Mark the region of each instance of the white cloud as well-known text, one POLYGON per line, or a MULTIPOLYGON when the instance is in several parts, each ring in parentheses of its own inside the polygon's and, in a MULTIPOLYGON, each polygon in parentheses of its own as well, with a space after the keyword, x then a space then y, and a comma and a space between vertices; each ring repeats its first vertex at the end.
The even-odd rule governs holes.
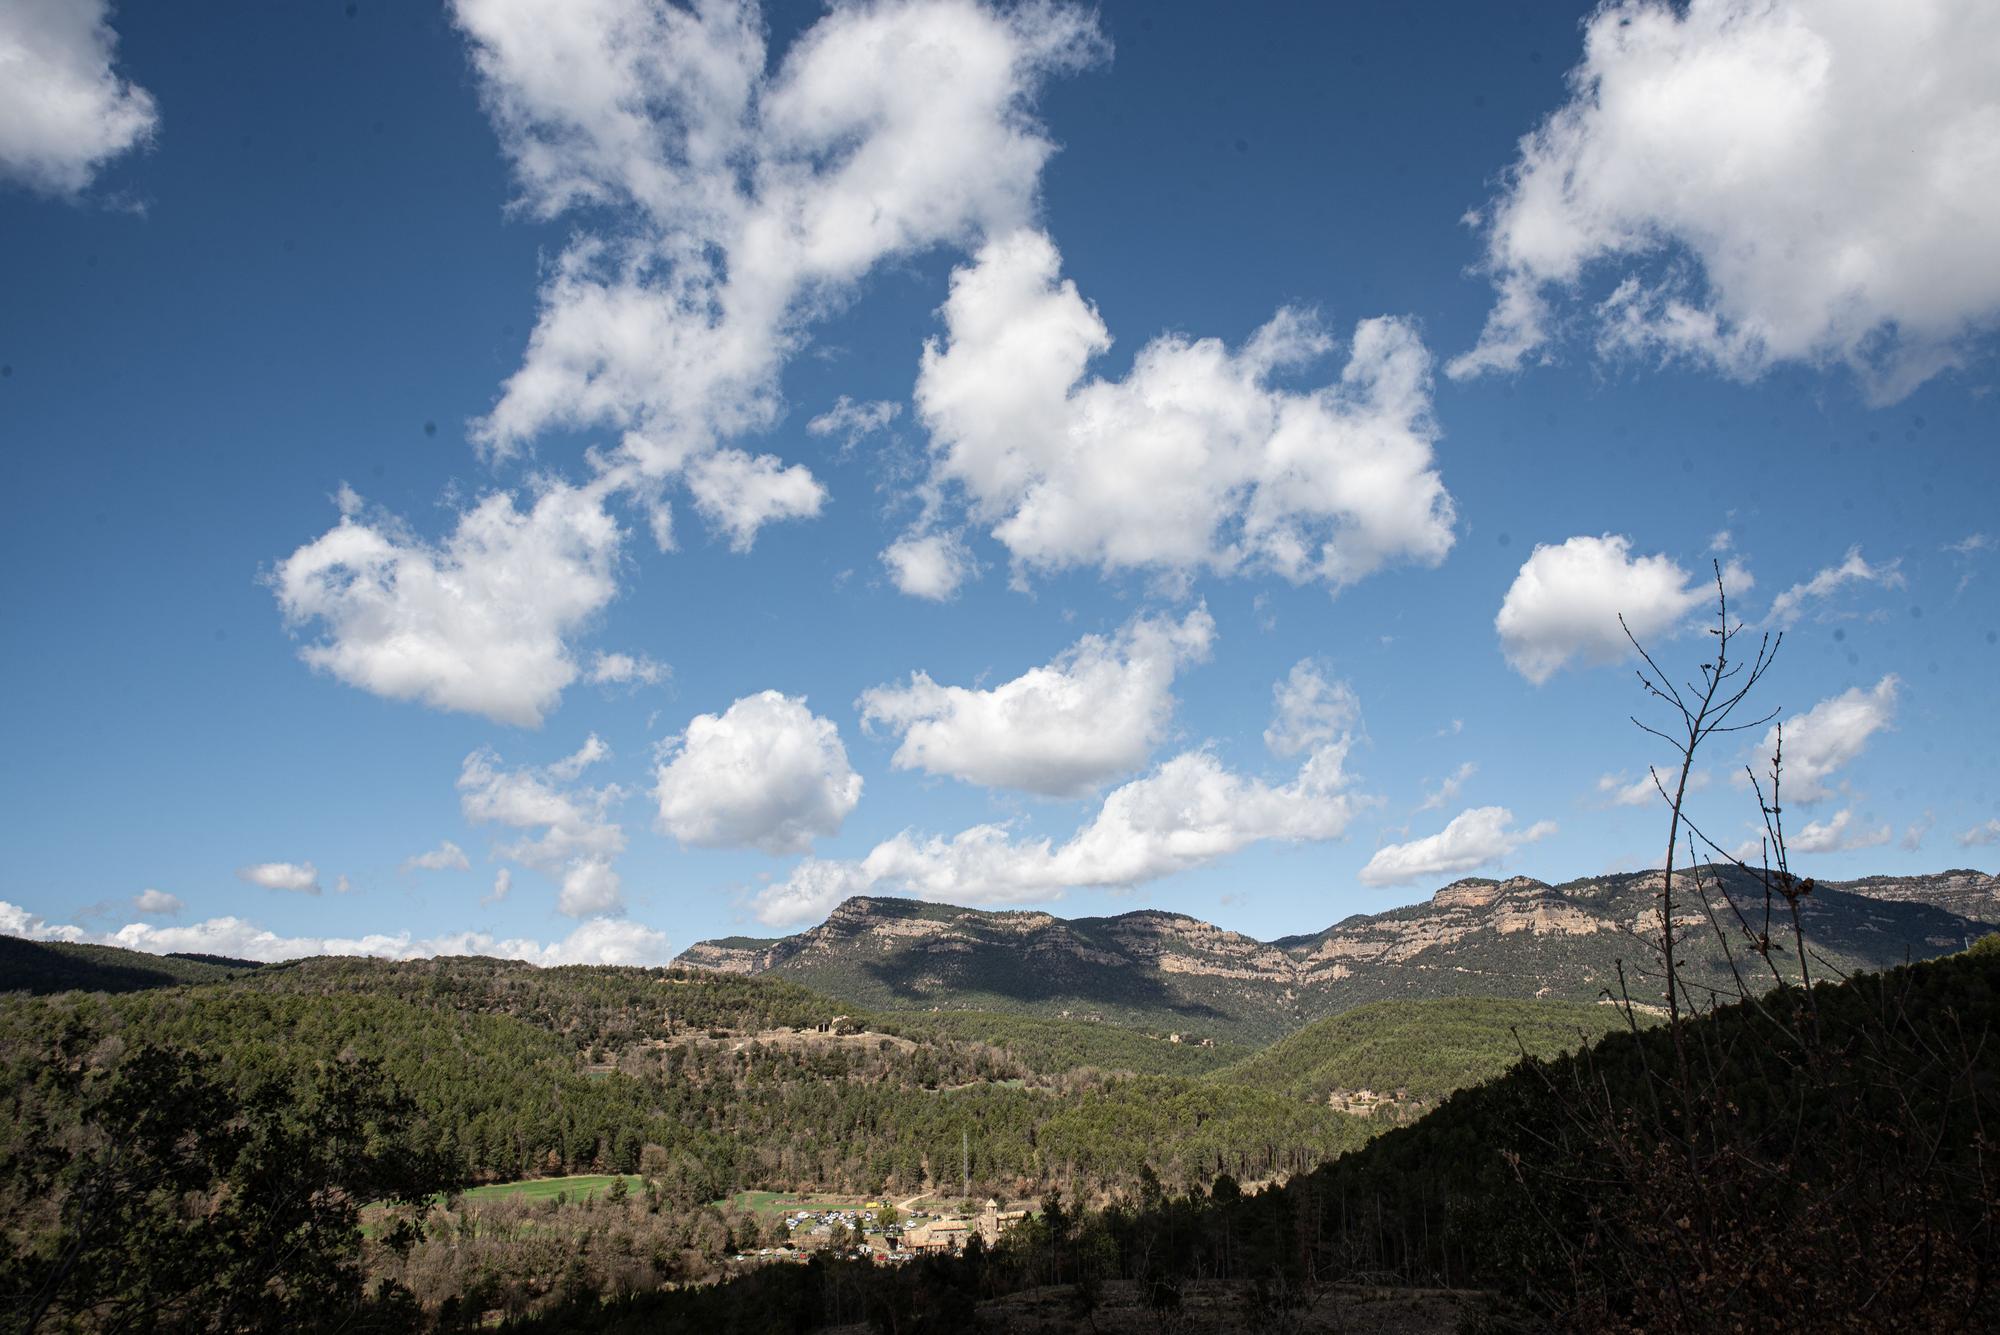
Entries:
POLYGON ((839 437, 845 446, 852 447, 862 439, 886 429, 902 412, 902 404, 890 401, 874 401, 857 403, 844 393, 829 410, 809 421, 806 429, 813 435, 825 437, 839 437))
POLYGON ((592 731, 577 751, 548 765, 545 770, 548 776, 560 782, 569 782, 575 780, 587 769, 611 756, 611 747, 592 731))
MULTIPOLYGON (((1618 807, 1665 807, 1667 799, 1662 796, 1663 787, 1670 796, 1678 771, 1660 767, 1657 782, 1652 772, 1640 770, 1637 774, 1609 773, 1601 775, 1597 783, 1597 792, 1604 805, 1618 807)), ((1689 792, 1704 790, 1711 781, 1709 772, 1694 769, 1688 776, 1689 792)))
POLYGON ((498 847, 498 854, 543 873, 559 884, 558 911, 575 917, 616 912, 621 906, 619 878, 612 864, 626 846, 624 830, 609 814, 625 795, 617 785, 567 788, 583 769, 608 755, 610 750, 593 733, 579 751, 544 768, 502 769, 500 757, 488 747, 469 754, 464 762, 458 784, 462 813, 473 824, 493 824, 520 831, 541 831, 498 847))
POLYGON ((1965 558, 1975 554, 1993 548, 1994 540, 1984 533, 1975 532, 1962 539, 1944 546, 1943 550, 1965 558))
POLYGON ((1058 898, 1069 889, 1088 886, 1127 888, 1208 863, 1260 841, 1318 841, 1339 838, 1366 800, 1352 796, 1343 766, 1351 740, 1345 736, 1312 750, 1291 782, 1275 785, 1228 770, 1207 750, 1186 751, 1107 795, 1093 819, 1059 847, 1047 839, 1022 839, 1006 826, 985 823, 948 838, 904 831, 856 861, 806 860, 755 898, 756 913, 769 926, 790 925, 822 916, 846 896, 883 890, 906 892, 927 900, 960 904, 1014 903, 1058 898))
POLYGON ((822 492, 808 472, 768 456, 709 459, 727 439, 773 425, 780 412, 778 373, 814 321, 840 306, 881 261, 1015 227, 1031 215, 1041 168, 1053 149, 1027 110, 1046 77, 1094 61, 1105 48, 1086 12, 1048 3, 997 11, 968 0, 840 6, 818 19, 768 74, 764 24, 750 3, 710 0, 686 10, 659 0, 456 0, 454 17, 469 39, 488 111, 515 169, 523 208, 544 219, 577 210, 585 226, 550 270, 524 359, 474 433, 496 455, 512 454, 551 427, 609 427, 627 432, 609 466, 650 487, 687 472, 701 510, 741 547, 764 521, 816 513, 822 492))
POLYGON ((470 870, 470 863, 464 851, 452 841, 445 840, 436 848, 407 858, 402 865, 405 870, 470 870))
POLYGON ((955 494, 1012 554, 1018 575, 1081 566, 1169 573, 1271 571, 1293 582, 1322 581, 1336 591, 1393 562, 1437 565, 1453 543, 1454 506, 1434 466, 1429 356, 1409 323, 1383 317, 1358 324, 1339 380, 1323 388, 1294 391, 1273 383, 1329 352, 1333 342, 1309 315, 1286 309, 1233 351, 1218 340, 1163 336, 1140 349, 1125 380, 1086 377, 1087 366, 1111 344, 1104 322, 1060 271, 1060 257, 1047 235, 1025 229, 994 238, 954 274, 943 313, 948 334, 926 346, 916 391, 918 414, 931 434, 931 484, 941 496, 955 494))
POLYGON ((184 908, 183 902, 175 895, 153 888, 147 888, 134 898, 133 910, 144 915, 161 916, 177 916, 184 908))
POLYGON ((1920 850, 1926 837, 1935 824, 1935 813, 1927 808, 1920 818, 1907 826, 1901 836, 1900 847, 1906 852, 1915 852, 1920 850))
POLYGON ((1594 309, 1599 349, 1690 358, 1747 379, 1780 362, 1847 363, 1877 401, 1893 400, 1966 357, 1968 340, 2000 317, 2000 260, 1990 242, 2000 226, 2000 10, 1986 0, 1910 0, 1893 6, 1828 0, 1612 0, 1587 20, 1582 61, 1570 74, 1572 99, 1529 135, 1488 217, 1485 260, 1499 297, 1476 348, 1450 364, 1454 377, 1517 367, 1554 337, 1563 318, 1550 296, 1581 296, 1586 278, 1616 272, 1615 290, 1594 309))
MULTIPOLYGON (((1621 661, 1631 651, 1619 615, 1641 641, 1673 632, 1686 617, 1714 599, 1714 589, 1663 555, 1631 557, 1629 537, 1607 534, 1600 537, 1576 536, 1559 545, 1538 544, 1510 587, 1494 623, 1508 664, 1537 686, 1574 661, 1599 665, 1621 661)), ((1751 578, 1733 563, 1724 570, 1724 583, 1732 593, 1750 586, 1751 578)))
POLYGON ((2000 842, 2000 818, 1995 818, 1979 823, 1957 835, 1957 843, 1962 847, 1990 846, 2000 842))
POLYGON ((738 449, 719 449, 688 464, 688 486, 699 509, 714 527, 728 534, 733 551, 749 551, 760 527, 774 520, 817 516, 826 497, 825 489, 802 464, 786 466, 771 455, 752 456, 738 449))
POLYGON ((1165 618, 1134 618, 1114 636, 1086 635, 1052 661, 988 690, 936 684, 925 672, 913 672, 907 684, 872 688, 857 701, 865 727, 885 727, 902 738, 892 764, 985 786, 1017 789, 1052 796, 1079 796, 1143 765, 1164 737, 1174 709, 1173 680, 1183 666, 1206 659, 1214 636, 1214 624, 1204 605, 1191 611, 1178 623, 1165 618))
POLYGON ((1642 772, 1635 777, 1618 773, 1607 773, 1598 778, 1597 793, 1609 806, 1632 807, 1648 806, 1657 801, 1661 801, 1660 786, 1668 782, 1671 776, 1661 775, 1657 783, 1652 772, 1642 772))
POLYGON ((558 911, 570 917, 586 917, 621 912, 623 907, 620 877, 606 858, 587 857, 575 861, 564 871, 558 897, 558 911))
POLYGON ((1332 742, 1353 730, 1359 720, 1359 700, 1349 684, 1341 680, 1328 680, 1322 666, 1307 658, 1295 664, 1286 679, 1273 686, 1274 718, 1263 734, 1266 745, 1275 754, 1288 757, 1332 742))
POLYGON ((808 711, 805 700, 767 691, 735 701, 722 715, 697 715, 671 744, 672 759, 659 767, 655 792, 659 805, 658 828, 685 844, 703 847, 755 847, 771 853, 806 852, 815 836, 835 834, 859 800, 864 782, 851 768, 835 724, 808 711))
POLYGON ((476 713, 504 723, 536 727, 579 673, 568 640, 609 603, 616 592, 613 570, 623 533, 603 508, 603 489, 550 482, 524 512, 507 493, 494 493, 460 514, 451 538, 433 545, 406 533, 393 519, 363 520, 354 493, 343 488, 341 523, 281 562, 271 581, 288 624, 321 623, 326 635, 300 652, 306 662, 351 685, 397 700, 417 699, 435 708, 476 713))
MULTIPOLYGON (((1782 726, 1783 764, 1781 802, 1785 805, 1813 802, 1829 797, 1833 791, 1827 780, 1860 755, 1871 735, 1893 724, 1900 679, 1891 673, 1867 690, 1857 687, 1822 701, 1803 714, 1785 720, 1782 726)), ((1772 759, 1781 735, 1776 724, 1764 737, 1753 763, 1758 779, 1767 783, 1772 759)))
POLYGON ((481 899, 481 904, 488 905, 504 902, 512 890, 512 872, 510 868, 502 867, 497 870, 491 891, 481 899))
POLYGON ((940 602, 951 600, 966 580, 977 574, 978 567, 958 531, 923 531, 919 529, 906 534, 881 552, 881 558, 898 590, 907 595, 940 602))
POLYGON ((148 92, 119 76, 112 68, 117 38, 109 25, 107 0, 13 0, 0 9, 0 176, 46 194, 74 196, 88 187, 102 164, 151 138, 159 122, 154 100, 148 92))
POLYGON ((1893 838, 1893 830, 1887 823, 1876 827, 1856 827, 1852 810, 1844 808, 1827 820, 1811 822, 1801 829, 1786 832, 1787 851, 1794 854, 1816 854, 1870 848, 1887 844, 1893 838))
POLYGON ((1862 557, 1859 545, 1850 548, 1839 565, 1822 569, 1809 580, 1784 590, 1773 601, 1768 621, 1781 626, 1789 626, 1796 621, 1807 602, 1825 599, 1847 584, 1867 583, 1886 588, 1901 588, 1905 582, 1900 570, 1900 561, 1892 561, 1882 566, 1872 566, 1862 557))
POLYGON ((424 938, 405 932, 348 937, 282 936, 235 917, 215 918, 184 926, 164 927, 135 922, 108 934, 91 934, 76 926, 50 924, 11 903, 0 901, 0 932, 40 940, 87 941, 151 953, 206 953, 267 962, 326 955, 413 959, 452 955, 477 955, 525 961, 539 965, 590 964, 660 967, 669 963, 673 955, 667 935, 637 923, 600 917, 578 924, 565 939, 544 944, 527 938, 497 938, 486 932, 469 931, 424 938))
POLYGON ((77 942, 87 940, 90 934, 76 925, 52 924, 23 908, 0 899, 0 934, 29 940, 77 942))
POLYGON ((1463 763, 1434 790, 1427 792, 1416 810, 1420 812, 1440 809, 1455 801, 1463 786, 1477 771, 1476 763, 1469 761, 1463 763))
POLYGON ((669 667, 646 656, 621 653, 609 653, 600 651, 593 656, 587 675, 592 684, 609 685, 652 686, 665 680, 672 674, 669 667))
POLYGON ((1358 875, 1368 885, 1381 886, 1470 871, 1499 861, 1520 847, 1556 832, 1555 823, 1543 820, 1523 831, 1512 830, 1513 815, 1507 808, 1492 806, 1463 810, 1437 834, 1379 848, 1358 875))
POLYGON ((317 871, 312 863, 269 862, 238 867, 236 874, 239 879, 269 889, 317 895, 321 893, 317 871))

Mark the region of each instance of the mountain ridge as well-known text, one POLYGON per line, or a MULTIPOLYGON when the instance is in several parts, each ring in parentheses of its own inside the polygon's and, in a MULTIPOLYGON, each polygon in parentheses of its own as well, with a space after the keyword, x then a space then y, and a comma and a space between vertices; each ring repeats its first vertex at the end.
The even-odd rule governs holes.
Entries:
MULTIPOLYGON (((985 910, 875 895, 848 898, 815 927, 781 939, 738 937, 694 943, 677 962, 726 972, 779 974, 854 1004, 893 1009, 993 1009, 1270 1038, 1374 1000, 1449 996, 1550 997, 1591 1002, 1617 986, 1620 960, 1635 996, 1645 992, 1640 934, 1657 928, 1657 869, 1550 884, 1525 876, 1459 878, 1416 903, 1378 913, 1350 915, 1321 931, 1263 941, 1184 914, 1155 909, 1068 920, 1042 910, 985 910)), ((2000 879, 1968 868, 1936 873, 1819 883, 1803 903, 1807 933, 1827 969, 1846 972, 1935 957, 2000 928, 2000 879)), ((1724 923, 1732 920, 1725 900, 1756 903, 1756 882, 1739 871, 1702 869, 1712 905, 1724 923)), ((1707 925, 1689 874, 1676 872, 1677 924, 1707 925)), ((1695 973, 1719 976, 1727 963, 1713 949, 1696 958, 1695 973)))

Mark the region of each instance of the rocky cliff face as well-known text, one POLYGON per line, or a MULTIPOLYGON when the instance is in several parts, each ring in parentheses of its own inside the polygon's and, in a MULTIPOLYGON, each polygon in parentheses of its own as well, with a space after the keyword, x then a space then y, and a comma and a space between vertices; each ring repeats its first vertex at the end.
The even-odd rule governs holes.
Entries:
POLYGON ((1956 869, 1931 875, 1912 877, 1875 876, 1838 884, 1838 889, 1886 901, 1926 904, 1946 909, 1965 918, 1992 923, 2000 923, 2000 878, 1969 869, 1956 869))
MULTIPOLYGON (((1260 1039, 1371 1000, 1455 995, 1548 996, 1592 1001, 1616 985, 1621 960, 1636 998, 1648 1000, 1644 950, 1633 937, 1658 923, 1658 871, 1590 878, 1555 886, 1527 877, 1462 879, 1436 891, 1428 901, 1380 914, 1355 916, 1311 936, 1264 942, 1182 915, 1149 909, 1108 918, 1063 919, 1044 912, 993 912, 886 897, 853 897, 808 932, 772 941, 734 938, 691 946, 680 962, 731 972, 773 971, 842 998, 871 1006, 1005 1010, 1260 1039)), ((1956 950, 2000 922, 2000 879, 1969 870, 1821 885, 1803 905, 1808 935, 1836 969, 1876 968, 1956 950)), ((1719 921, 1735 923, 1731 900, 1759 915, 1755 883, 1735 875, 1718 884, 1711 875, 1700 878, 1719 921)), ((1709 921, 1692 876, 1676 874, 1676 922, 1697 929, 1709 921)), ((1719 974, 1724 964, 1707 933, 1697 930, 1694 968, 1719 974)))

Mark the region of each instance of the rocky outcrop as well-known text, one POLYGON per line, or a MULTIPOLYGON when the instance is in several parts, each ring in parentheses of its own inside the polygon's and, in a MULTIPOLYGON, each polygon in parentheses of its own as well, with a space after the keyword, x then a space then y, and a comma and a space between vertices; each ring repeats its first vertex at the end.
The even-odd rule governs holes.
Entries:
POLYGON ((773 967, 772 952, 768 947, 747 947, 731 945, 724 942, 704 941, 691 946, 678 957, 677 963, 725 973, 754 974, 763 972, 773 967))
POLYGON ((1844 891, 1890 902, 1921 903, 1943 908, 1966 918, 2000 925, 2000 878, 1971 869, 1955 869, 1940 873, 1910 877, 1875 876, 1838 884, 1844 891))

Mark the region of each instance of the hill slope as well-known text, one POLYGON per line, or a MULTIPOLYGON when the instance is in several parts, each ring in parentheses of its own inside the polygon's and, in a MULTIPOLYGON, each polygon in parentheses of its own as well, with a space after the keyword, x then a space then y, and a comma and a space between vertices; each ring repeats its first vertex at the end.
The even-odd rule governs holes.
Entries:
POLYGON ((124 992, 226 979, 261 967, 256 962, 233 960, 217 956, 159 955, 94 944, 34 941, 0 935, 0 991, 19 991, 40 994, 68 991, 124 992))
MULTIPOLYGON (((993 912, 891 898, 857 897, 842 903, 819 927, 782 939, 733 938, 695 944, 680 962, 727 972, 779 975, 854 1004, 883 1009, 971 1009, 1098 1021, 1255 1043, 1268 1042, 1314 1021, 1376 1000, 1476 996, 1593 1001, 1616 984, 1618 961, 1640 958, 1630 935, 1653 915, 1658 871, 1583 879, 1555 887, 1529 878, 1460 880, 1418 904, 1380 914, 1353 916, 1318 933, 1266 943, 1181 915, 1149 910, 1110 917, 1067 920, 1039 912, 993 912)), ((2000 879, 1961 870, 1928 876, 1822 884, 1805 905, 1807 930, 1830 965, 1844 972, 1880 968, 1960 949, 1995 926, 1962 911, 2000 903, 2000 879)), ((1690 923, 1701 920, 1690 880, 1676 878, 1690 923)), ((1749 879, 1730 873, 1723 884, 1741 902, 1755 894, 1749 879)), ((1712 950, 1693 967, 1719 979, 1722 959, 1712 950)), ((1634 978, 1634 996, 1646 1000, 1646 980, 1634 978)))
POLYGON ((1502 1075, 1526 1053, 1544 1059, 1575 1050, 1623 1025, 1622 1017, 1613 1007, 1573 1002, 1463 998, 1375 1002, 1315 1023, 1248 1058, 1213 1073, 1212 1080, 1283 1092, 1350 1111, 1407 1120, 1459 1089, 1502 1075))

